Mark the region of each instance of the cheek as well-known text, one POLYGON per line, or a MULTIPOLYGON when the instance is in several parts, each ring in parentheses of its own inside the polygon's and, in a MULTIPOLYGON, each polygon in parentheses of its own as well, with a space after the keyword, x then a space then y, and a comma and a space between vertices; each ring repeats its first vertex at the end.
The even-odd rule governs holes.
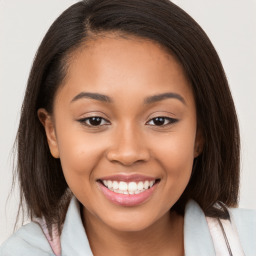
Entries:
POLYGON ((169 188, 168 193, 171 193, 172 195, 176 194, 176 198, 178 199, 185 189, 187 185, 191 175, 194 158, 195 129, 188 130, 184 129, 169 134, 163 138, 159 142, 155 147, 155 154, 164 171, 166 186, 169 188))
POLYGON ((97 169, 97 165, 98 165, 103 154, 104 143, 104 139, 100 136, 95 133, 89 134, 84 131, 83 127, 79 127, 80 124, 70 124, 66 123, 61 126, 66 128, 58 129, 58 144, 60 159, 64 175, 69 186, 72 191, 72 187, 76 189, 82 188, 91 181, 95 180, 93 169, 97 169))
POLYGON ((154 145, 155 152, 158 156, 157 157, 167 166, 173 166, 175 170, 175 168, 180 166, 189 165, 193 162, 194 156, 194 148, 195 140, 196 128, 186 129, 185 125, 184 128, 175 130, 165 135, 158 138, 158 143, 154 145))
POLYGON ((101 157, 103 150, 103 143, 99 141, 96 137, 91 138, 90 136, 84 136, 84 134, 79 135, 79 133, 75 134, 74 133, 68 137, 64 136, 59 141, 59 149, 61 161, 63 166, 63 169, 66 173, 71 171, 77 173, 77 175, 81 174, 82 175, 86 172, 88 172, 93 169, 101 157))
POLYGON ((94 183, 96 178, 94 170, 96 170, 102 156, 104 142, 103 144, 101 139, 96 136, 86 136, 84 132, 77 132, 71 132, 68 136, 64 131, 59 137, 60 157, 63 173, 65 177, 67 183, 69 187, 76 197, 82 202, 86 202, 86 206, 89 210, 94 203, 92 200, 94 193, 93 188, 90 184, 94 183))

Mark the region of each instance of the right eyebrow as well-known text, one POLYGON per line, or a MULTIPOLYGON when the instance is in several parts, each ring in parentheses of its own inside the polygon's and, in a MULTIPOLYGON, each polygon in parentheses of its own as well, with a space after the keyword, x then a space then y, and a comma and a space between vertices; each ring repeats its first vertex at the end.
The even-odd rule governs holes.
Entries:
POLYGON ((85 92, 81 92, 72 99, 71 102, 73 102, 83 98, 87 98, 96 100, 108 103, 112 103, 113 101, 109 96, 97 93, 85 92))

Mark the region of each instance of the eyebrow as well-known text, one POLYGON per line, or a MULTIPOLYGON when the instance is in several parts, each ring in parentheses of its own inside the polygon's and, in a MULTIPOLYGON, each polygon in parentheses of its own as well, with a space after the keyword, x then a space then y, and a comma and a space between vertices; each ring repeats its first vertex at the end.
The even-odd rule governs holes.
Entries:
MULTIPOLYGON (((185 105, 186 105, 186 101, 185 100, 181 95, 176 93, 168 92, 169 93, 164 93, 150 96, 145 98, 144 100, 144 104, 150 104, 161 101, 162 100, 170 98, 176 99, 180 101, 185 105)), ((85 98, 92 99, 107 103, 112 103, 114 102, 112 98, 106 95, 101 94, 99 93, 85 92, 81 92, 72 99, 71 102, 77 101, 77 100, 85 98)))

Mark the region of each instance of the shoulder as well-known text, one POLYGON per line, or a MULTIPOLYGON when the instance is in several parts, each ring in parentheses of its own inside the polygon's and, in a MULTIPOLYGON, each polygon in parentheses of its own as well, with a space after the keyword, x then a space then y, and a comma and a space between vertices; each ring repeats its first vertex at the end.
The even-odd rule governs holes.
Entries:
POLYGON ((0 247, 0 256, 19 256, 24 255, 28 256, 33 255, 42 256, 46 256, 54 255, 47 240, 44 235, 39 225, 33 222, 30 222, 22 227, 5 241, 0 247))
POLYGON ((229 210, 231 217, 231 222, 232 220, 235 224, 238 230, 238 232, 244 235, 244 233, 249 234, 255 238, 256 238, 256 212, 255 210, 236 208, 229 208, 229 210))
MULTIPOLYGON (((231 221, 235 224, 241 243, 243 246, 243 248, 247 248, 255 252, 256 250, 256 211, 254 210, 238 208, 230 208, 229 210, 231 217, 231 221)), ((247 255, 252 255, 249 253, 244 253, 247 255)))
MULTIPOLYGON (((239 223, 241 222, 246 223, 256 224, 256 210, 247 209, 239 208, 229 208, 229 211, 236 222, 239 223)), ((254 227, 255 229, 255 226, 254 227)))
MULTIPOLYGON (((200 255, 215 255, 214 249, 215 245, 212 238, 214 234, 212 233, 211 224, 209 227, 209 218, 213 220, 214 218, 207 217, 197 202, 193 200, 189 200, 186 206, 185 211, 184 231, 185 245, 187 244, 187 250, 189 251, 194 250, 192 255, 199 255, 197 252, 202 249, 202 246, 205 246, 205 253, 200 255), (213 250, 209 254, 209 248, 213 250)), ((243 249, 245 255, 255 255, 256 249, 256 211, 247 209, 235 208, 227 208, 230 214, 232 227, 231 232, 233 238, 233 234, 237 234, 239 239, 239 243, 243 249)), ((225 255, 224 253, 219 255, 225 255)))

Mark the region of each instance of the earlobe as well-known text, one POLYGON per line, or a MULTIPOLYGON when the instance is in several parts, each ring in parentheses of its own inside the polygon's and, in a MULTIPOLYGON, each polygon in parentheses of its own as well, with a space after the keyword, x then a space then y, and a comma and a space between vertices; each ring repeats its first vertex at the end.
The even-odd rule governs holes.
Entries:
POLYGON ((39 110, 38 108, 37 114, 40 121, 44 127, 49 147, 51 153, 54 158, 59 158, 59 152, 57 140, 56 133, 54 126, 54 123, 52 117, 45 109, 41 108, 39 110))
POLYGON ((198 157, 202 152, 203 151, 204 143, 204 138, 202 134, 201 129, 198 129, 196 135, 195 143, 194 148, 194 158, 198 157))
POLYGON ((194 158, 198 157, 201 153, 201 149, 199 145, 195 145, 194 154, 194 158))

